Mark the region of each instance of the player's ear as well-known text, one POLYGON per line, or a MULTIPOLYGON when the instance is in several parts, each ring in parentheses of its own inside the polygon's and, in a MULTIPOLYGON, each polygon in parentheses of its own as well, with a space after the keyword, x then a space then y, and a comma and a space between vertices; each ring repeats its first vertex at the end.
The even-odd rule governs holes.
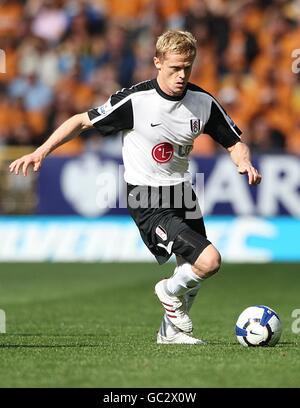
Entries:
POLYGON ((160 58, 155 56, 153 59, 155 67, 159 70, 161 69, 161 63, 160 58))

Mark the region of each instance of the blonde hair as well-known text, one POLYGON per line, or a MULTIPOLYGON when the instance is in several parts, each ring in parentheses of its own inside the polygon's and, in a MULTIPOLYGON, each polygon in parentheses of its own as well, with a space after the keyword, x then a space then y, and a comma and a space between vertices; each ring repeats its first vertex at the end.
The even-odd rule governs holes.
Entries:
POLYGON ((187 31, 169 30, 164 33, 160 36, 158 38, 156 45, 156 57, 163 58, 167 52, 178 54, 183 54, 189 57, 194 57, 196 54, 196 45, 197 41, 191 33, 187 31))

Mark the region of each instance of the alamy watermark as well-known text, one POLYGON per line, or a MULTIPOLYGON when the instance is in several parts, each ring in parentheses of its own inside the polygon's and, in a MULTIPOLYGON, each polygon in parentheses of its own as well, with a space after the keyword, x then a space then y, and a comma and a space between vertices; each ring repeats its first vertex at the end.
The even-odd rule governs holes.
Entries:
POLYGON ((291 56, 294 60, 292 64, 292 72, 296 74, 298 74, 300 71, 300 49, 294 49, 291 54, 291 56))
POLYGON ((178 180, 176 184, 172 185, 149 186, 147 185, 126 185, 123 180, 124 166, 120 164, 118 172, 101 172, 98 176, 96 182, 97 189, 96 200, 97 208, 102 209, 125 208, 131 208, 132 210, 150 208, 159 208, 184 209, 186 219, 196 219, 202 216, 204 212, 204 173, 195 173, 193 185, 189 180, 191 177, 190 173, 172 173, 173 180, 178 180))
POLYGON ((0 49, 0 73, 6 73, 6 55, 4 50, 0 49))
POLYGON ((294 334, 299 334, 300 332, 300 309, 294 309, 292 312, 291 317, 294 319, 292 323, 291 329, 294 334))
POLYGON ((4 310, 0 309, 0 333, 6 333, 6 314, 4 310))

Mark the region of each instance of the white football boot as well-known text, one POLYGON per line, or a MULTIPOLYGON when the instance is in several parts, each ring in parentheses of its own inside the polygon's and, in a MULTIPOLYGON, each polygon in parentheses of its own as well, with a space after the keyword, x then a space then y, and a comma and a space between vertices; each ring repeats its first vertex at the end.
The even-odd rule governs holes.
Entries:
MULTIPOLYGON (((165 313, 159 330, 157 334, 157 343, 160 344, 207 344, 203 340, 193 337, 192 333, 188 334, 184 333, 172 324, 166 313, 165 313)), ((184 296, 184 303, 186 311, 189 311, 200 288, 200 284, 194 288, 187 292, 184 296)))
POLYGON ((166 315, 165 315, 159 331, 157 334, 157 344, 188 344, 192 345, 199 344, 205 344, 205 342, 200 339, 193 337, 192 333, 187 334, 181 331, 174 326, 168 319, 166 315))
POLYGON ((172 337, 169 336, 167 337, 162 336, 159 332, 157 335, 157 344, 186 344, 190 345, 201 344, 206 344, 200 339, 198 339, 194 337, 183 332, 178 332, 172 337))
POLYGON ((155 286, 155 293, 159 299, 165 311, 168 318, 173 324, 176 327, 182 332, 191 333, 193 329, 192 322, 186 311, 186 307, 184 297, 171 296, 166 293, 165 287, 166 279, 159 281, 155 286))

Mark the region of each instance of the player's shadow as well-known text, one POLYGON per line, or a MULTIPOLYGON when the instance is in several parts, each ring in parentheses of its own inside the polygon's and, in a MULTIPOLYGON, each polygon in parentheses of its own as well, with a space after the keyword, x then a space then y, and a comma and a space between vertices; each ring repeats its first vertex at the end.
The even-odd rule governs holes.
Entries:
POLYGON ((287 345, 291 345, 296 346, 300 343, 288 341, 282 341, 284 342, 280 342, 275 346, 278 347, 285 347, 287 345))
POLYGON ((103 344, 97 344, 93 345, 89 344, 58 344, 44 345, 46 344, 41 345, 35 344, 36 345, 30 344, 10 344, 4 345, 6 344, 0 344, 0 349, 7 348, 16 348, 14 349, 23 348, 82 348, 98 348, 103 346, 103 344))
POLYGON ((78 335, 78 333, 71 334, 57 333, 53 334, 37 333, 17 333, 12 332, 3 334, 7 337, 13 337, 17 336, 24 337, 51 337, 79 337, 77 336, 84 337, 97 337, 102 336, 104 335, 103 331, 102 333, 83 333, 78 335))
POLYGON ((4 334, 5 337, 2 337, 2 341, 5 341, 5 338, 12 338, 17 336, 22 337, 38 337, 37 343, 33 344, 15 343, 17 344, 6 344, 4 342, 0 345, 0 349, 7 348, 76 348, 80 347, 91 348, 102 347, 106 340, 102 338, 109 336, 102 333, 97 335, 89 333, 80 334, 80 337, 87 338, 91 339, 91 344, 83 341, 82 343, 78 342, 70 343, 58 342, 49 344, 51 338, 78 338, 78 334, 54 334, 48 335, 41 333, 10 333, 8 334, 4 334), (38 344, 43 342, 42 336, 48 339, 45 339, 44 344, 38 344))
MULTIPOLYGON (((206 342, 208 346, 223 346, 223 347, 227 346, 241 348, 241 345, 236 341, 229 342, 227 341, 218 341, 214 340, 210 341, 210 340, 206 342)), ((300 343, 289 341, 283 341, 276 344, 276 348, 284 347, 289 346, 296 346, 300 343)), ((274 348, 272 347, 263 347, 266 348, 274 348)), ((254 348, 255 346, 251 347, 248 348, 254 348)))

